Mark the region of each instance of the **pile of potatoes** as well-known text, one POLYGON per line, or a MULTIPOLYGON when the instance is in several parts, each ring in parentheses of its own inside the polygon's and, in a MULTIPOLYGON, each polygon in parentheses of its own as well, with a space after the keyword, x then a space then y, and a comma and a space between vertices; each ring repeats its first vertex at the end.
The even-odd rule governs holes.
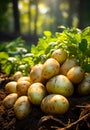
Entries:
POLYGON ((6 108, 10 109, 9 108, 13 107, 15 114, 18 119, 22 119, 26 117, 30 113, 33 108, 33 105, 40 106, 41 110, 46 114, 65 114, 68 110, 70 106, 68 98, 73 95, 75 91, 80 95, 86 95, 90 94, 90 73, 85 73, 83 69, 79 64, 78 60, 74 57, 70 58, 65 50, 61 49, 56 49, 58 50, 53 51, 51 57, 46 60, 42 65, 41 63, 34 65, 31 69, 30 74, 27 76, 23 76, 21 72, 16 72, 13 76, 13 81, 10 82, 5 85, 5 92, 6 90, 8 94, 3 100, 3 104, 6 108))

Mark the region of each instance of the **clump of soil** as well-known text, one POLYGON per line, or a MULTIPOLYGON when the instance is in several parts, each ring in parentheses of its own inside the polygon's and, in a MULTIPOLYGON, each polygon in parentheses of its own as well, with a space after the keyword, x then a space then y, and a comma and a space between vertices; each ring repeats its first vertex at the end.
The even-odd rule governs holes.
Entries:
POLYGON ((18 120, 15 115, 13 109, 14 108, 8 109, 7 109, 3 106, 2 102, 5 97, 7 94, 4 88, 6 83, 10 81, 10 78, 8 77, 4 74, 0 74, 0 130, 89 130, 90 128, 90 95, 81 97, 77 95, 73 95, 72 97, 68 98, 68 99, 70 103, 70 108, 68 112, 63 115, 46 115, 41 111, 40 107, 33 106, 32 112, 24 119, 22 120, 18 120))

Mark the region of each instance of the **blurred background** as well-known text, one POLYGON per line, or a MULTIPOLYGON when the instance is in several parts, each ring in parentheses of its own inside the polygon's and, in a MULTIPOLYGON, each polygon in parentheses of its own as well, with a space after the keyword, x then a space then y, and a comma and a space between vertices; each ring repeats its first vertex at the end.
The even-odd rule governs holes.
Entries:
POLYGON ((9 41, 16 38, 20 36, 25 40, 28 42, 37 42, 38 38, 42 36, 43 35, 43 31, 48 30, 55 34, 56 31, 60 31, 58 27, 62 25, 68 27, 76 27, 82 29, 90 25, 90 0, 0 0, 0 41, 9 41))

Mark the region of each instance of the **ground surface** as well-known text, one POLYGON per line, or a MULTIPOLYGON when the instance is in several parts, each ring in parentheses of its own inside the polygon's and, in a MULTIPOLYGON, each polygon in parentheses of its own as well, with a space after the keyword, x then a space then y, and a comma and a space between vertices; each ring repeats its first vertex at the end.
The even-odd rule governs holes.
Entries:
POLYGON ((39 107, 37 107, 33 106, 32 112, 24 119, 20 121, 21 120, 16 119, 13 109, 14 108, 8 109, 4 108, 2 101, 7 94, 4 88, 6 83, 10 81, 10 77, 9 79, 6 75, 2 74, 0 74, 0 130, 90 130, 90 96, 85 96, 81 97, 77 95, 74 95, 68 99, 70 103, 70 108, 68 112, 66 114, 62 115, 54 115, 56 116, 50 115, 46 115, 41 111, 39 107))

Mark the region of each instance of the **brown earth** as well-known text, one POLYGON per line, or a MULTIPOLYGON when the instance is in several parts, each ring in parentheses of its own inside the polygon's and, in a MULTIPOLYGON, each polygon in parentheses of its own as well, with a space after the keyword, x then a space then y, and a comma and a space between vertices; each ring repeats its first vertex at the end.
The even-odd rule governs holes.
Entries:
POLYGON ((69 98, 68 99, 70 103, 70 108, 68 112, 63 115, 45 115, 41 110, 39 107, 33 106, 32 112, 24 119, 22 120, 18 120, 15 116, 13 109, 14 108, 8 109, 7 109, 3 106, 2 102, 4 98, 7 94, 5 91, 4 87, 6 83, 10 81, 10 78, 8 77, 4 74, 0 74, 0 130, 90 130, 90 95, 81 97, 76 94, 69 98))

